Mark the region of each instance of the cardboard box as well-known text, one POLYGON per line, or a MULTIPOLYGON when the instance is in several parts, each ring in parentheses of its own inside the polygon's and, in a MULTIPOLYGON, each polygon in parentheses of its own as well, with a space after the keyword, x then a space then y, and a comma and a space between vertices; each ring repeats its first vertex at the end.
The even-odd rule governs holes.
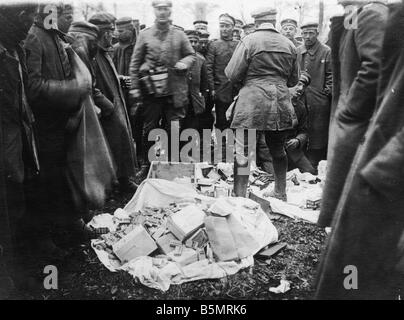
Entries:
POLYGON ((203 228, 201 229, 200 229, 192 236, 186 241, 186 246, 190 248, 196 249, 197 248, 204 248, 209 241, 208 236, 205 229, 203 228))
POLYGON ((158 246, 162 252, 166 255, 171 252, 175 250, 175 247, 173 247, 169 244, 173 241, 178 241, 178 240, 172 233, 168 233, 156 240, 158 246))
POLYGON ((205 214, 200 208, 193 204, 194 205, 189 205, 183 209, 173 214, 168 218, 167 225, 168 229, 181 241, 183 241, 193 234, 196 230, 202 227, 204 223, 205 214))
POLYGON ((153 252, 157 249, 157 245, 143 226, 137 225, 132 231, 116 243, 112 247, 115 254, 123 263, 128 262, 138 257, 143 256, 147 256, 153 252))

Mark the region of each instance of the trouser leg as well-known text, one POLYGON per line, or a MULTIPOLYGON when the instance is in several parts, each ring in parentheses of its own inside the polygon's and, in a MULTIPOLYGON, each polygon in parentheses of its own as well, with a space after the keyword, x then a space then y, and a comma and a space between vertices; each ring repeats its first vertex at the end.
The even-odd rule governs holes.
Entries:
POLYGON ((144 105, 142 114, 143 122, 142 142, 143 146, 143 165, 150 165, 149 156, 149 150, 154 146, 154 141, 148 141, 148 137, 150 132, 155 129, 159 128, 159 123, 161 119, 162 115, 163 102, 161 98, 149 98, 144 100, 144 105))
POLYGON ((265 134, 262 132, 258 132, 257 135, 257 165, 261 167, 263 170, 269 174, 273 174, 274 172, 272 161, 272 158, 267 144, 265 138, 265 134))
POLYGON ((134 117, 132 119, 133 129, 132 127, 133 137, 136 144, 136 149, 137 157, 139 160, 140 158, 142 163, 140 163, 142 166, 143 162, 143 147, 144 149, 143 142, 143 134, 142 136, 143 128, 143 117, 142 110, 139 110, 138 114, 134 117))
POLYGON ((229 103, 226 103, 219 100, 217 100, 215 105, 216 115, 216 128, 218 128, 220 130, 224 130, 230 127, 230 124, 228 120, 227 122, 226 116, 226 112, 230 105, 229 103))
POLYGON ((166 129, 168 134, 169 142, 169 157, 170 161, 178 162, 180 159, 180 134, 184 124, 184 120, 186 117, 186 108, 175 108, 172 102, 170 100, 163 110, 164 114, 164 117, 166 121, 166 129))
POLYGON ((295 164, 298 169, 302 172, 307 172, 312 174, 315 175, 317 174, 317 170, 313 167, 311 162, 309 161, 305 155, 303 155, 295 164))
POLYGON ((320 161, 325 160, 327 155, 327 148, 322 148, 324 149, 309 149, 307 152, 307 157, 311 163, 313 167, 317 170, 318 165, 320 161))
POLYGON ((288 161, 285 149, 285 143, 287 135, 287 132, 281 131, 266 131, 265 136, 268 147, 273 160, 273 164, 275 180, 275 189, 274 189, 277 194, 284 195, 286 194, 286 175, 287 171, 288 161))

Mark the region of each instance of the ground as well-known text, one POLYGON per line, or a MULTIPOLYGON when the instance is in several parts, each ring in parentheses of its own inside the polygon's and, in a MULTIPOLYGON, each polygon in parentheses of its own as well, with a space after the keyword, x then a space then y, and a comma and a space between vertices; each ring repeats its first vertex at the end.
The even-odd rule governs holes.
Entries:
MULTIPOLYGON (((163 292, 148 288, 137 282, 128 274, 123 272, 113 273, 107 270, 99 261, 96 255, 89 245, 83 245, 75 249, 67 261, 58 267, 59 277, 58 290, 39 290, 28 292, 16 292, 12 295, 11 299, 39 299, 43 300, 54 299, 174 299, 257 299, 272 300, 277 299, 300 300, 313 298, 313 287, 316 271, 325 239, 325 231, 314 225, 300 221, 295 221, 287 217, 275 216, 273 222, 279 232, 281 242, 287 243, 287 247, 269 261, 257 260, 252 268, 220 280, 203 280, 170 287, 169 291, 163 292), (287 279, 291 284, 291 290, 284 294, 275 294, 268 291, 269 287, 277 287, 282 279, 287 279)), ((127 195, 119 198, 115 201, 109 202, 107 206, 103 211, 112 213, 116 208, 121 207, 131 198, 127 195)))

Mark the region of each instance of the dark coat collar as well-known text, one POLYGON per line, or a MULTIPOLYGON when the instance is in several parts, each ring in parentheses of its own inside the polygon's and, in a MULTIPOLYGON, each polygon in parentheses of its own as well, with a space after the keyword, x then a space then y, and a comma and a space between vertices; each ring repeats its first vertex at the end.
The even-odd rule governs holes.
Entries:
POLYGON ((309 55, 313 56, 314 55, 315 55, 321 46, 321 44, 319 40, 317 40, 316 44, 312 47, 308 49, 307 49, 305 45, 302 46, 302 52, 301 52, 302 54, 309 53, 309 55))

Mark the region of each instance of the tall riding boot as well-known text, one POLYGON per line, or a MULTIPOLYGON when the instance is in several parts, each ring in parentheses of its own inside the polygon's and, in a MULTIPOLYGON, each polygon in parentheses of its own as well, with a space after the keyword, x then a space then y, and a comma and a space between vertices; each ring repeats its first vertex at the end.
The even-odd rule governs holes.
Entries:
POLYGON ((249 163, 248 158, 240 155, 236 155, 234 158, 234 192, 236 197, 242 197, 246 198, 247 196, 247 190, 249 179, 249 163))
POLYGON ((273 157, 273 163, 275 179, 275 185, 274 192, 275 197, 284 201, 287 201, 286 190, 286 178, 287 168, 288 162, 286 154, 282 157, 273 157))

